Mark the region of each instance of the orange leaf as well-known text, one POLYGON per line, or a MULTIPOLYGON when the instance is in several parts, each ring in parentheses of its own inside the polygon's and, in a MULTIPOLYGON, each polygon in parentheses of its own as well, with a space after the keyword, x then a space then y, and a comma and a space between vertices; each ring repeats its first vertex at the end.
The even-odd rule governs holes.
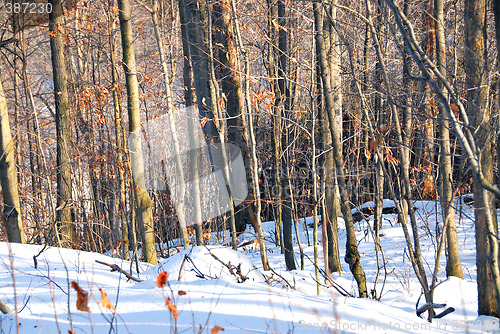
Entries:
POLYGON ((201 121, 201 126, 204 127, 208 120, 206 117, 203 117, 201 121))
POLYGON ((166 305, 167 305, 169 310, 173 315, 174 319, 177 319, 178 315, 178 313, 177 309, 173 303, 171 301, 169 297, 167 297, 166 305))
POLYGON ((452 111, 457 112, 459 109, 460 108, 456 105, 452 103, 451 102, 450 107, 452 110, 452 111))
POLYGON ((182 290, 180 290, 177 292, 179 293, 177 294, 182 296, 188 294, 184 291, 182 290))
POLYGON ((157 286, 161 288, 165 286, 169 275, 168 274, 166 271, 164 271, 160 273, 157 278, 157 286))
POLYGON ((116 310, 116 308, 112 305, 107 296, 107 295, 103 289, 99 288, 99 290, 101 293, 102 297, 99 302, 102 306, 112 310, 116 310))
POLYGON ((216 334, 220 331, 224 331, 224 328, 223 328, 219 326, 215 326, 211 331, 211 334, 216 334))
POLYGON ((90 312, 90 310, 88 306, 88 292, 82 289, 76 281, 71 281, 71 286, 76 290, 77 294, 77 303, 76 305, 78 310, 83 311, 90 312))

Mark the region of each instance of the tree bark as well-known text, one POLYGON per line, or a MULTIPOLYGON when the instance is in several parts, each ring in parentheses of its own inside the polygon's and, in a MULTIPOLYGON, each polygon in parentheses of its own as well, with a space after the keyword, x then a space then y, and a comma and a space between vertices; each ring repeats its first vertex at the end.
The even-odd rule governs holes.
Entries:
MULTIPOLYGON (((339 272, 342 270, 340 261, 337 218, 341 216, 340 211, 340 196, 338 184, 336 176, 336 168, 334 160, 334 151, 332 148, 332 139, 330 129, 331 125, 328 119, 325 103, 321 103, 323 122, 323 126, 321 129, 323 134, 325 149, 328 150, 325 157, 325 200, 327 216, 325 220, 326 224, 327 242, 327 261, 329 272, 339 272)), ((330 76, 326 79, 330 81, 330 85, 333 89, 334 111, 336 121, 334 126, 337 126, 340 132, 342 128, 342 99, 341 88, 340 65, 340 56, 339 39, 336 31, 328 20, 323 20, 323 35, 328 46, 327 53, 328 63, 330 70, 330 76)), ((337 9, 334 5, 338 2, 335 0, 332 4, 329 14, 332 20, 336 20, 337 9)))
POLYGON ((316 40, 317 54, 324 86, 324 91, 326 106, 326 111, 330 124, 330 129, 334 154, 334 158, 337 171, 337 179, 341 196, 341 209, 344 217, 347 235, 345 260, 349 265, 352 273, 357 283, 360 297, 367 297, 366 278, 360 263, 360 255, 357 248, 357 244, 352 216, 349 201, 349 197, 345 178, 344 165, 341 148, 339 129, 336 125, 335 108, 334 98, 332 92, 332 88, 328 79, 330 75, 322 31, 323 31, 323 26, 321 22, 322 2, 313 2, 316 33, 316 40))
POLYGON ((49 15, 49 28, 52 62, 56 119, 57 155, 57 198, 56 221, 55 232, 59 237, 62 247, 68 247, 75 246, 77 242, 71 209, 72 205, 71 168, 70 136, 71 126, 69 104, 68 100, 67 75, 66 64, 64 50, 63 14, 61 0, 50 0, 52 7, 52 11, 49 15), (59 231, 59 224, 62 229, 59 231))
MULTIPOLYGON (((175 110, 171 85, 170 75, 166 59, 162 33, 158 21, 158 10, 159 4, 158 0, 153 0, 151 14, 155 37, 157 44, 161 67, 163 80, 165 89, 167 113, 169 116, 169 128, 172 139, 173 153, 175 157, 176 173, 179 185, 179 192, 176 211, 179 224, 180 237, 183 243, 185 249, 189 248, 189 239, 187 231, 185 208, 186 200, 186 185, 184 171, 181 159, 180 147, 177 132, 175 110)), ((199 183, 195 185, 195 201, 194 205, 195 213, 199 220, 195 223, 201 227, 201 213, 199 189, 199 183)), ((201 242, 202 237, 199 227, 196 231, 197 243, 201 242)), ((194 180, 195 184, 199 182, 199 177, 194 180)), ((195 150, 191 150, 191 154, 195 154, 195 150)), ((197 171, 197 164, 193 169, 197 171)), ((191 130, 190 135, 195 134, 191 130)))
POLYGON ((129 120, 129 127, 130 137, 129 151, 133 158, 131 162, 134 175, 134 184, 137 209, 137 215, 142 232, 142 250, 145 260, 153 265, 157 263, 156 247, 152 209, 152 201, 145 187, 144 170, 141 143, 140 138, 142 137, 141 128, 141 121, 139 103, 139 87, 138 83, 133 42, 132 26, 129 0, 118 0, 119 15, 123 55, 123 65, 125 74, 127 90, 127 105, 129 120))
MULTIPOLYGON (((194 81, 191 56, 187 37, 186 20, 184 10, 184 0, 179 0, 179 17, 181 28, 181 32, 183 55, 183 67, 184 97, 186 108, 192 107, 196 102, 196 97, 194 93, 194 81)), ((193 169, 192 167, 190 178, 193 182, 193 196, 195 215, 197 221, 201 221, 202 217, 201 212, 201 200, 198 165, 196 150, 191 150, 191 158, 193 169)), ((188 121, 188 125, 190 129, 190 147, 195 147, 194 129, 197 124, 196 120, 191 116, 188 121)), ((195 224, 196 242, 198 246, 204 244, 203 232, 202 227, 202 223, 195 224)))
MULTIPOLYGON (((3 203, 3 216, 5 220, 8 242, 26 243, 23 227, 20 208, 20 202, 19 198, 17 177, 14 152, 14 140, 12 137, 7 106, 7 102, 1 81, 0 82, 0 183, 2 191, 3 203)), ((0 73, 3 71, 0 67, 0 73)))
MULTIPOLYGON (((486 107, 487 95, 486 82, 487 78, 486 25, 486 14, 487 0, 466 0, 464 9, 465 21, 465 63, 467 98, 467 112, 470 118, 470 123, 474 128, 474 136, 478 147, 481 151, 479 164, 484 176, 489 182, 493 182, 493 162, 491 142, 491 109, 486 107)), ((479 315, 499 316, 499 305, 500 299, 498 287, 498 243, 497 239, 498 231, 495 208, 492 195, 483 188, 475 173, 473 185, 474 195, 476 242, 476 256, 478 295, 478 311, 479 315)))
MULTIPOLYGON (((456 221, 454 207, 452 161, 449 128, 450 127, 449 120, 443 106, 439 103, 438 108, 441 121, 439 125, 439 132, 441 159, 439 166, 440 182, 440 196, 443 220, 446 229, 447 247, 448 247, 447 256, 446 272, 448 277, 453 276, 463 278, 462 266, 461 266, 456 229, 456 221)), ((434 0, 434 9, 436 45, 436 57, 439 69, 443 76, 446 77, 446 48, 444 28, 444 0, 434 0)), ((442 83, 439 88, 443 89, 442 83)))
MULTIPOLYGON (((284 128, 287 128, 287 119, 289 118, 290 104, 290 92, 288 82, 288 31, 285 30, 287 24, 285 4, 283 0, 277 0, 278 27, 278 64, 277 68, 278 80, 278 90, 275 103, 280 112, 283 117, 284 128)), ((294 257, 292 229, 293 222, 292 219, 292 213, 291 184, 288 175, 288 161, 286 152, 281 152, 281 168, 280 172, 282 207, 282 225, 284 254, 287 270, 292 270, 296 269, 294 257)), ((281 135, 280 146, 286 149, 288 141, 288 131, 284 130, 281 135)))

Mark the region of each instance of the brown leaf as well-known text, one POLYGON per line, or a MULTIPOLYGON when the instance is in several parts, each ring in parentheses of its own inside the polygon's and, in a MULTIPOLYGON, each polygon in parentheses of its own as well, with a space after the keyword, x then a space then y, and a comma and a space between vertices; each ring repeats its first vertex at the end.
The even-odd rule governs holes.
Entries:
POLYGON ((77 294, 77 303, 76 305, 78 310, 83 311, 90 312, 90 310, 88 306, 88 292, 82 289, 76 281, 71 281, 71 286, 76 290, 77 294))
POLYGON ((167 297, 166 305, 167 305, 169 310, 173 315, 174 319, 177 319, 178 315, 178 313, 177 309, 173 303, 171 301, 169 297, 167 297))
POLYGON ((99 288, 99 292, 100 291, 102 296, 99 302, 102 306, 112 310, 116 310, 116 308, 112 305, 107 296, 107 295, 103 289, 99 288))
POLYGON ((456 105, 452 103, 451 102, 450 107, 452 110, 452 111, 457 112, 459 109, 460 108, 456 105))
POLYGON ((165 286, 169 275, 168 274, 166 271, 164 271, 160 273, 157 278, 157 286, 161 288, 165 286))
POLYGON ((220 331, 224 331, 224 328, 223 328, 219 326, 215 326, 211 331, 211 334, 216 334, 220 331))
POLYGON ((177 292, 179 293, 177 294, 182 296, 187 294, 188 293, 182 290, 180 290, 177 292))

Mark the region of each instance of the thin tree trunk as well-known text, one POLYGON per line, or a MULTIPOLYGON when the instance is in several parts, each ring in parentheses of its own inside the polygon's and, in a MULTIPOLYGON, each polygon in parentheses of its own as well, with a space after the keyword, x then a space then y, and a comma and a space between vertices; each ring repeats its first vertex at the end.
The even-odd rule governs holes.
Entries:
POLYGON ((122 107, 119 100, 119 93, 118 74, 116 68, 115 43, 115 37, 112 32, 114 27, 113 17, 109 17, 110 25, 109 30, 110 34, 109 39, 113 90, 113 101, 114 111, 116 151, 117 167, 117 172, 118 176, 117 183, 119 195, 118 207, 121 224, 122 245, 121 246, 122 255, 125 260, 129 260, 130 256, 129 252, 130 248, 129 227, 126 212, 126 194, 125 171, 124 159, 125 131, 122 118, 122 107))
MULTIPOLYGON (((15 162, 14 141, 12 137, 7 106, 7 102, 1 81, 0 82, 0 183, 2 191, 3 203, 3 215, 6 221, 7 239, 9 242, 26 243, 21 216, 17 177, 15 162)), ((0 67, 0 73, 3 71, 0 67)))
MULTIPOLYGON (((281 127, 280 110, 275 102, 271 117, 272 129, 271 137, 273 154, 274 183, 271 188, 270 195, 273 201, 273 211, 275 226, 276 246, 280 247, 282 255, 284 253, 284 248, 282 240, 282 221, 281 180, 280 176, 281 172, 280 145, 280 125, 281 127)), ((268 8, 268 26, 270 42, 268 45, 268 69, 269 75, 273 80, 271 87, 272 91, 277 97, 279 90, 277 78, 278 76, 277 71, 279 51, 277 46, 278 38, 278 29, 274 23, 277 18, 277 4, 276 0, 267 0, 268 8)))
POLYGON ((129 146, 130 152, 133 156, 131 162, 134 175, 137 211, 140 225, 142 230, 142 250, 146 261, 152 264, 157 264, 156 247, 152 209, 152 201, 145 187, 143 159, 140 139, 142 136, 140 124, 139 91, 135 60, 133 41, 130 5, 128 0, 118 0, 119 14, 121 33, 123 56, 123 65, 126 79, 127 89, 127 106, 129 118, 130 143, 129 146))
MULTIPOLYGON (((327 248, 327 261, 329 272, 341 272, 341 268, 338 237, 338 227, 337 220, 340 215, 340 197, 339 186, 337 180, 337 173, 334 158, 334 151, 332 148, 332 139, 330 129, 330 125, 324 100, 321 104, 322 111, 323 125, 322 129, 325 148, 327 151, 325 159, 325 198, 327 210, 326 229, 328 243, 327 248)), ((337 32, 328 20, 323 20, 323 32, 328 53, 327 56, 329 60, 330 76, 326 79, 330 81, 330 85, 333 90, 333 95, 335 111, 335 124, 338 128, 340 133, 342 132, 342 99, 341 88, 340 65, 340 55, 339 40, 337 32)), ((336 1, 333 1, 329 15, 335 21, 337 12, 336 1)), ((321 73, 317 74, 321 79, 321 73)))
MULTIPOLYGON (((184 10, 184 0, 179 0, 179 18, 181 27, 181 31, 183 54, 183 69, 184 91, 184 96, 186 108, 192 107, 195 102, 196 104, 196 97, 193 91, 194 89, 194 81, 189 44, 187 39, 186 22, 184 10)), ((194 216, 196 220, 200 222, 195 224, 196 241, 197 245, 202 245, 204 242, 201 219, 202 221, 201 208, 201 198, 198 165, 196 150, 190 150, 192 165, 190 179, 193 180, 193 186, 194 216)), ((190 143, 190 147, 195 147, 194 129, 197 123, 193 117, 189 118, 188 122, 190 143)))
POLYGON ((322 2, 314 2, 313 5, 316 31, 316 41, 318 60, 320 65, 323 82, 327 114, 330 124, 330 128, 334 153, 334 158, 337 171, 337 179, 341 196, 341 207, 345 222, 347 236, 345 261, 349 264, 352 273, 357 283, 360 297, 367 297, 366 278, 360 263, 360 255, 357 248, 357 244, 352 216, 350 207, 344 170, 344 164, 342 155, 339 130, 336 125, 335 108, 334 99, 328 78, 330 76, 322 32, 323 28, 321 16, 322 16, 322 2))
POLYGON ((60 234, 61 246, 66 247, 76 246, 77 242, 71 209, 72 205, 71 168, 71 155, 70 151, 71 135, 71 126, 68 96, 66 63, 64 52, 65 44, 64 46, 63 19, 63 13, 61 0, 49 0, 52 6, 52 10, 49 15, 50 44, 51 48, 56 118, 57 156, 57 188, 56 233, 60 234), (60 224, 62 230, 58 230, 60 224))
MULTIPOLYGON (((245 90, 247 97, 248 119, 248 126, 250 141, 252 165, 252 181, 256 204, 255 205, 256 209, 255 216, 257 221, 255 228, 257 232, 263 269, 266 271, 270 269, 267 257, 267 253, 265 243, 262 227, 261 214, 261 202, 260 191, 258 181, 258 164, 256 148, 257 143, 255 138, 253 122, 253 115, 251 111, 250 94, 249 95, 248 84, 245 90)), ((250 75, 248 57, 245 53, 245 69, 247 81, 250 75)))
MULTIPOLYGON (((163 44, 163 38, 158 21, 158 12, 159 4, 158 0, 153 0, 151 14, 155 37, 157 44, 161 67, 163 80, 165 88, 167 112, 169 116, 169 129, 172 137, 173 153, 175 157, 176 173, 178 178, 179 192, 177 202, 177 215, 179 223, 180 238, 181 238, 185 249, 189 248, 189 238, 187 233, 185 200, 186 196, 186 185, 183 165, 181 159, 181 154, 176 125, 175 106, 174 108, 173 97, 171 88, 170 75, 165 57, 165 52, 163 44)), ((199 219, 196 223, 201 225, 201 219, 200 204, 198 203, 193 206, 197 210, 196 214, 199 219)), ((198 231, 197 236, 197 240, 202 237, 197 229, 194 231, 198 231)), ((199 183, 198 186, 198 194, 197 199, 199 200, 199 183)), ((193 134, 192 130, 189 134, 193 134)), ((200 181, 196 178, 196 182, 200 181)))
MULTIPOLYGON (((277 61, 278 63, 277 69, 278 79, 278 90, 275 103, 283 117, 283 121, 286 128, 286 123, 289 116, 290 92, 287 79, 288 75, 288 33, 285 29, 287 25, 286 12, 285 4, 283 0, 278 0, 277 3, 278 26, 280 27, 278 31, 278 46, 279 52, 277 61)), ((281 152, 281 169, 280 173, 281 185, 282 208, 283 238, 284 255, 287 270, 293 270, 296 268, 293 251, 292 227, 293 223, 292 218, 292 207, 290 189, 291 185, 288 175, 288 161, 286 152, 281 152)), ((282 131, 280 145, 284 150, 287 146, 288 140, 288 131, 282 131)))
MULTIPOLYGON (((443 216, 444 227, 446 230, 447 248, 448 246, 447 257, 446 272, 448 277, 453 276, 463 278, 462 268, 459 253, 454 206, 453 185, 452 179, 453 175, 451 150, 449 129, 450 125, 446 112, 440 102, 438 105, 440 119, 439 130, 441 154, 441 160, 439 165, 440 183, 440 197, 443 216)), ((443 76, 446 77, 446 57, 444 23, 444 4, 443 0, 434 0, 434 14, 436 29, 436 50, 437 64, 443 76)), ((441 83, 440 88, 444 88, 441 83)))

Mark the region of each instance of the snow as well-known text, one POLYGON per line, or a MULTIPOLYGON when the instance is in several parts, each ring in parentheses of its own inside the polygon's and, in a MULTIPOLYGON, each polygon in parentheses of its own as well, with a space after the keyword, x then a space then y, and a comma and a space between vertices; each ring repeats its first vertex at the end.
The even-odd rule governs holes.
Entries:
MULTIPOLYGON (((135 264, 105 255, 53 247, 44 250, 37 258, 38 265, 35 269, 33 256, 38 254, 44 246, 0 243, 0 299, 12 309, 17 308, 21 333, 146 333, 211 333, 215 326, 223 328, 225 333, 438 333, 500 333, 498 318, 477 316, 477 299, 473 211, 469 206, 462 206, 457 214, 457 229, 465 279, 452 278, 446 279, 444 271, 445 259, 441 259, 434 301, 455 308, 455 312, 429 323, 415 315, 417 300, 422 304, 421 290, 409 262, 402 231, 395 214, 384 215, 381 239, 386 265, 385 270, 379 253, 380 272, 378 268, 371 234, 368 225, 373 223, 373 216, 356 224, 362 266, 365 271, 369 290, 375 290, 381 301, 341 296, 335 289, 323 285, 321 295, 316 295, 316 283, 314 279, 312 229, 304 230, 313 218, 299 221, 300 240, 306 255, 304 270, 286 271, 283 255, 272 243, 267 242, 269 262, 274 271, 263 271, 255 242, 235 250, 222 246, 194 247, 164 259, 156 266, 140 263, 139 273, 135 272, 135 264), (81 288, 89 292, 90 313, 76 310, 77 293, 71 286, 72 281, 78 282, 81 288), (144 281, 138 283, 127 280, 124 275, 96 262, 96 260, 116 265, 144 281), (116 313, 101 306, 99 288, 103 289, 116 307, 116 313), (163 270, 169 274, 167 285, 161 288, 157 286, 157 275, 163 270), (176 307, 180 315, 175 319, 165 304, 168 297, 176 307), (232 275, 227 266, 235 273, 238 266, 242 275, 232 275)), ((439 205, 432 201, 415 202, 428 278, 432 275, 436 247, 436 222, 440 222, 439 205)), ((342 275, 332 274, 332 280, 353 295, 357 294, 357 286, 344 262, 342 275)), ((16 315, 0 315, 1 333, 16 333, 16 315)), ((265 222, 263 228, 269 240, 273 239, 274 222, 265 222)), ((250 228, 241 236, 240 245, 256 237, 250 228)), ((297 239, 294 233, 296 260, 300 269, 297 239)), ((345 245, 345 233, 339 231, 340 245, 345 245)))

